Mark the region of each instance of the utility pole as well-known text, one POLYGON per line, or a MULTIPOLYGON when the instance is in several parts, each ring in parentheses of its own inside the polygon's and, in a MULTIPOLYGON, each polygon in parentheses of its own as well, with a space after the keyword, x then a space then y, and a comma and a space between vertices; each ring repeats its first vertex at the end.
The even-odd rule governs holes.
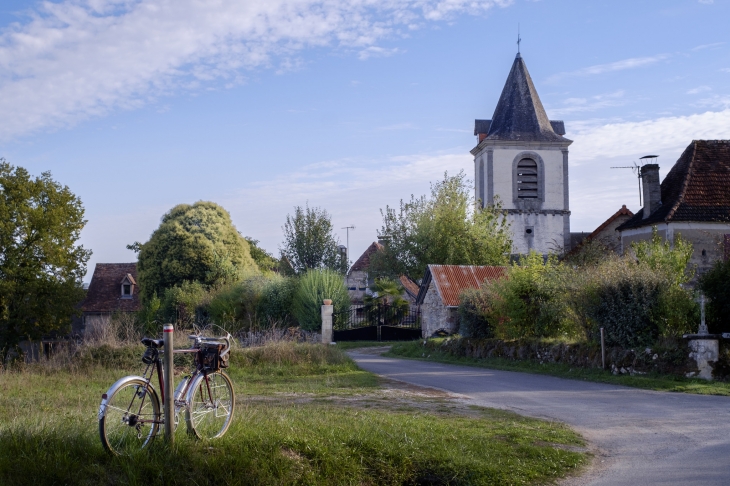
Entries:
POLYGON ((353 225, 341 228, 342 229, 346 229, 347 250, 348 268, 349 266, 349 230, 351 229, 355 230, 355 226, 353 223, 353 225))

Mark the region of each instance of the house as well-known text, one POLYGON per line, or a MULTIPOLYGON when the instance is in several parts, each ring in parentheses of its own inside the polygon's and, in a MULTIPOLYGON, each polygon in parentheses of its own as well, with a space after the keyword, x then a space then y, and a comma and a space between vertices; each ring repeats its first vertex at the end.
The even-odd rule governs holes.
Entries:
POLYGON ((362 304, 368 289, 374 280, 368 272, 371 256, 376 252, 384 249, 383 245, 378 242, 373 242, 350 268, 345 278, 347 287, 351 302, 355 305, 362 304))
POLYGON ((471 150, 475 166, 475 200, 483 206, 494 204, 497 199, 501 202, 512 232, 513 254, 526 254, 533 250, 543 254, 568 251, 571 243, 569 198, 568 149, 572 141, 563 136, 566 132, 564 122, 548 118, 523 59, 518 51, 491 120, 475 120, 474 134, 477 138, 477 146, 471 150))
POLYGON ((506 273, 506 267, 494 266, 439 265, 428 265, 421 283, 416 302, 420 307, 423 337, 428 337, 441 330, 451 333, 457 332, 459 326, 457 310, 459 303, 459 295, 465 289, 472 288, 477 289, 486 281, 492 281, 504 277, 506 273))
POLYGON ((137 263, 98 263, 95 267, 86 297, 81 304, 82 316, 82 335, 87 335, 108 326, 112 315, 116 313, 134 313, 139 311, 141 307, 139 296, 139 287, 137 283, 137 263))
POLYGON ((652 228, 656 226, 660 236, 673 243, 678 235, 692 243, 694 251, 690 264, 696 265, 699 275, 709 269, 714 262, 723 258, 726 235, 730 234, 730 140, 694 140, 685 150, 660 185, 658 164, 647 164, 641 167, 640 173, 644 206, 631 218, 617 228, 621 236, 622 251, 626 253, 632 242, 651 239, 652 228))
POLYGON ((399 280, 404 290, 403 295, 404 298, 409 301, 410 304, 415 304, 416 300, 419 290, 419 286, 412 280, 408 276, 402 275, 399 280))
POLYGON ((598 242, 608 250, 621 255, 621 235, 615 230, 620 226, 633 217, 634 213, 629 210, 625 205, 600 225, 591 234, 579 233, 571 233, 573 240, 569 254, 574 254, 580 251, 583 245, 593 241, 598 242), (586 235, 580 238, 576 238, 576 235, 586 235))

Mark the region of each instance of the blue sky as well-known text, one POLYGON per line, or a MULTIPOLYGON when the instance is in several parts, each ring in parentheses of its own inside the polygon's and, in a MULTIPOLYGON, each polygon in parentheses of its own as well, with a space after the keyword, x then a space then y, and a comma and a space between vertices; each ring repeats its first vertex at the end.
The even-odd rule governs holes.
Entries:
POLYGON ((550 119, 564 119, 571 145, 571 230, 591 231, 623 204, 638 210, 637 182, 629 170, 610 170, 611 165, 629 165, 644 154, 658 153, 663 175, 694 138, 730 138, 730 0, 597 1, 357 0, 258 0, 236 1, 154 0, 73 0, 46 2, 3 0, 0 15, 0 156, 37 174, 46 170, 82 198, 88 221, 81 242, 95 252, 90 263, 134 261, 125 244, 147 240, 164 213, 176 204, 211 199, 227 208, 241 233, 259 239, 266 250, 278 254, 284 220, 297 204, 327 208, 343 244, 347 225, 357 226, 350 234, 351 258, 355 259, 374 240, 381 221, 379 209, 428 190, 429 182, 462 169, 472 178, 473 119, 491 117, 513 60, 518 22, 522 33, 522 53, 550 119))

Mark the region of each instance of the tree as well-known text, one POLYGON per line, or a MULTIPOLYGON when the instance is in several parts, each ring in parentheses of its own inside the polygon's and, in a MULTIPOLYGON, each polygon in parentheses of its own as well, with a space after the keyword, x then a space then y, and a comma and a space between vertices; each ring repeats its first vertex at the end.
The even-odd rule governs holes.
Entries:
POLYGON ((54 181, 49 171, 42 173, 40 177, 32 178, 24 168, 12 166, 0 158, 0 367, 5 364, 8 354, 24 339, 38 339, 54 331, 63 332, 67 330, 77 306, 84 296, 81 284, 91 252, 76 243, 85 224, 83 204, 68 188, 54 181))
POLYGON ((136 243, 129 246, 130 249, 139 248, 138 269, 140 285, 140 292, 143 302, 149 302, 155 296, 161 297, 167 289, 181 285, 185 282, 197 282, 209 288, 213 288, 240 280, 245 273, 258 270, 249 252, 249 245, 232 224, 229 213, 220 206, 212 202, 199 201, 192 205, 184 204, 176 206, 163 216, 160 226, 152 234, 149 241, 143 244, 136 243))
POLYGON ((383 221, 381 233, 386 241, 385 250, 371 256, 370 271, 377 275, 394 277, 404 274, 415 280, 422 278, 427 264, 500 265, 507 264, 512 244, 505 215, 499 203, 482 208, 474 204, 465 174, 461 172, 455 176, 444 175, 444 179, 432 185, 430 198, 412 196, 408 203, 401 200, 399 212, 387 206, 385 211, 381 210, 383 221))
POLYGON ((280 249, 282 256, 297 274, 302 273, 309 269, 329 269, 342 272, 341 256, 339 250, 339 241, 333 234, 333 229, 329 213, 325 210, 317 207, 311 208, 307 205, 303 208, 297 205, 293 216, 287 215, 286 222, 283 227, 284 235, 284 242, 280 249))
POLYGON ((261 271, 266 272, 274 271, 279 265, 279 261, 264 249, 258 246, 259 241, 251 237, 243 237, 248 243, 251 256, 261 271))

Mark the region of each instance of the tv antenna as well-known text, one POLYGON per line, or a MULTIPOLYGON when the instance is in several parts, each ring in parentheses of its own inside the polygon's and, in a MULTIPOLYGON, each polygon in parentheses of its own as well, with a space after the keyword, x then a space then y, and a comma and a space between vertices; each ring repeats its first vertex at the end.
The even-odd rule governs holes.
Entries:
POLYGON ((649 155, 639 158, 642 162, 641 166, 634 161, 632 166, 615 166, 610 169, 616 169, 627 168, 632 170, 637 176, 638 183, 639 195, 640 206, 644 207, 642 203, 641 178, 641 169, 645 164, 644 162, 646 159, 647 163, 654 163, 656 158, 659 157, 656 155, 649 155))

